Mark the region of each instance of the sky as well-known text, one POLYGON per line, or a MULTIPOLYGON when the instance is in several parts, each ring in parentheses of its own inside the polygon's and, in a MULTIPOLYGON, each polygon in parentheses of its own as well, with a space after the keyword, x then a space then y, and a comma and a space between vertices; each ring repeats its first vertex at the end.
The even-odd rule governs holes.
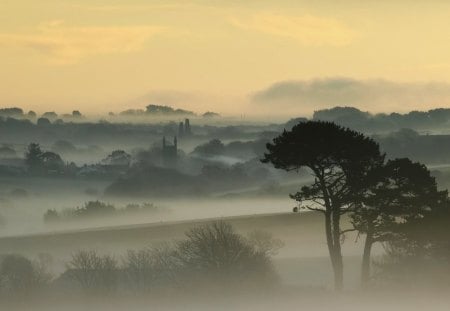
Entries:
POLYGON ((257 115, 263 117, 309 115, 315 110, 340 105, 350 105, 373 112, 425 110, 435 107, 450 107, 450 2, 441 0, 417 1, 413 0, 369 1, 336 0, 332 1, 244 0, 240 1, 196 0, 173 1, 129 0, 0 0, 0 107, 18 106, 39 112, 50 111, 65 113, 77 109, 86 114, 95 114, 144 107, 148 104, 162 104, 201 112, 214 111, 227 115, 257 115))

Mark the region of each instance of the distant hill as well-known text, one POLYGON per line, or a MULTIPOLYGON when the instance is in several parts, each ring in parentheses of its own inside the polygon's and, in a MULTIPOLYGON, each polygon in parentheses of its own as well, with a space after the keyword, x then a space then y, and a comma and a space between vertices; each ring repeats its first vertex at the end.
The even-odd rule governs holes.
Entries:
POLYGON ((176 109, 169 106, 161 105, 154 105, 153 104, 146 106, 146 110, 140 109, 132 109, 126 110, 120 113, 120 115, 125 116, 195 116, 195 113, 191 111, 183 109, 176 109))
MULTIPOLYGON (((408 128, 416 130, 430 130, 450 128, 450 108, 438 108, 426 111, 412 111, 403 114, 394 112, 389 114, 382 113, 374 114, 364 111, 359 110, 358 108, 345 106, 337 106, 332 108, 319 110, 315 111, 312 118, 314 120, 330 121, 354 129, 365 132, 383 132, 396 131, 404 128, 408 128)), ((289 129, 298 122, 305 121, 305 118, 296 118, 290 120, 285 124, 285 128, 289 129)))

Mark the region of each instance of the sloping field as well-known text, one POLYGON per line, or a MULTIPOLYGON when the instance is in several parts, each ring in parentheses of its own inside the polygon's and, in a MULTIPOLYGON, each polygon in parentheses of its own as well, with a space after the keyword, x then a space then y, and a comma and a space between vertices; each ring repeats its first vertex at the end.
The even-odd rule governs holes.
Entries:
POLYGON ((101 251, 111 251, 118 252, 128 249, 147 247, 155 243, 171 241, 182 238, 185 232, 193 227, 220 219, 231 223, 236 230, 244 234, 256 230, 264 230, 272 233, 274 237, 282 239, 287 245, 282 252, 286 255, 291 245, 296 249, 295 245, 303 245, 308 246, 309 250, 299 250, 302 256, 316 256, 324 253, 324 239, 322 231, 322 219, 320 214, 312 213, 295 214, 290 212, 280 214, 272 214, 241 216, 174 222, 166 222, 110 227, 105 227, 72 231, 61 231, 50 233, 26 235, 0 238, 0 253, 18 252, 31 255, 44 252, 54 254, 69 253, 79 249, 97 249, 101 251))
MULTIPOLYGON (((18 253, 30 256, 35 256, 42 253, 49 254, 55 259, 54 265, 62 269, 70 254, 81 249, 94 249, 100 252, 121 255, 130 249, 138 249, 165 242, 169 242, 183 238, 184 232, 193 227, 211 222, 218 219, 204 219, 191 221, 155 223, 114 227, 108 227, 74 231, 63 231, 51 233, 8 237, 0 238, 0 253, 18 253)), ((275 263, 283 279, 292 284, 323 286, 328 285, 332 275, 329 263, 323 228, 322 214, 311 212, 303 213, 290 213, 255 215, 219 218, 232 224, 237 231, 244 234, 256 230, 263 230, 271 233, 274 237, 282 240, 285 244, 275 259, 275 263)), ((359 269, 359 256, 360 252, 359 243, 354 243, 354 236, 349 236, 343 248, 347 264, 350 284, 356 282, 356 276, 359 269)))

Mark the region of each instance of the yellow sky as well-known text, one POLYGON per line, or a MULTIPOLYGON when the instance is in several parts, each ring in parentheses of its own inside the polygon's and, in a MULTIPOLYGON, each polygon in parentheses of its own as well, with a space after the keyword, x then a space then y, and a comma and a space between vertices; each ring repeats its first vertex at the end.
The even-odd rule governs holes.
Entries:
MULTIPOLYGON (((253 94, 281 81, 319 79, 330 77, 348 77, 356 80, 383 79, 397 83, 434 81, 450 83, 450 3, 446 1, 293 1, 283 0, 211 1, 85 0, 0 0, 0 106, 18 106, 39 111, 54 110, 61 113, 79 109, 87 113, 97 113, 141 107, 150 101, 201 111, 212 110, 227 114, 260 113, 269 115, 276 104, 256 104, 252 98, 253 94)), ((410 100, 408 108, 426 109, 433 105, 449 105, 450 99, 445 97, 436 99, 421 98, 416 102, 410 100)), ((303 102, 285 109, 290 113, 308 113, 316 107, 303 102)), ((378 102, 377 107, 367 107, 374 111, 387 111, 395 107, 385 100, 378 102)))

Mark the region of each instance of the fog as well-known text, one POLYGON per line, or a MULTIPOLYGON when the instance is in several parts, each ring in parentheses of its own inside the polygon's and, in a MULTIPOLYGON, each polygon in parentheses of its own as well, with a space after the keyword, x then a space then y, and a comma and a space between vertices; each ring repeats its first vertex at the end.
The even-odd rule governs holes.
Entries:
MULTIPOLYGON (((420 310, 424 308, 443 311, 448 305, 449 278, 435 278, 448 272, 447 233, 445 199, 436 199, 438 208, 430 203, 436 197, 426 196, 431 191, 441 198, 441 191, 450 187, 448 135, 436 135, 436 124, 405 114, 393 121, 345 108, 316 112, 311 121, 299 115, 278 124, 231 119, 214 115, 213 119, 191 115, 167 115, 155 117, 145 112, 133 112, 105 117, 106 122, 94 118, 36 121, 25 116, 0 118, 0 149, 0 306, 9 310, 142 310, 151 308, 161 310, 272 310, 276 309, 351 310, 420 310), (296 126, 322 125, 320 118, 359 129, 387 158, 382 160, 387 170, 393 165, 414 187, 406 189, 403 204, 421 215, 422 219, 401 214, 394 217, 383 210, 375 228, 403 239, 379 239, 370 248, 371 280, 365 285, 361 277, 367 243, 367 232, 361 220, 368 216, 349 204, 340 211, 338 239, 343 265, 343 290, 335 290, 335 266, 331 260, 324 201, 315 196, 323 190, 314 187, 320 181, 316 171, 307 165, 282 168, 278 157, 265 161, 276 150, 269 147, 280 136, 295 130, 296 126), (425 228, 441 228, 437 230, 397 232, 395 217, 404 217, 403 222, 417 221, 425 228), (408 253, 422 254, 406 243, 407 239, 426 245, 421 251, 427 255, 413 262, 408 253), (415 168, 422 172, 418 181, 412 173, 415 168), (347 115, 364 115, 357 122, 347 115), (412 159, 397 163, 395 158, 412 159), (409 165, 405 173, 401 169, 404 164, 409 165), (426 213, 436 208, 436 215, 426 213), (425 243, 417 235, 427 237, 425 243)), ((325 146, 333 149, 333 140, 317 146, 312 138, 310 147, 292 148, 296 152, 312 152, 325 146)), ((334 167, 327 171, 331 179, 341 172, 334 167)), ((438 124, 445 133, 446 119, 438 124)), ((340 179, 323 186, 339 185, 340 179)), ((365 192, 369 197, 380 189, 365 192)), ((281 153, 281 158, 291 152, 287 149, 281 153)), ((436 114, 426 111, 427 119, 436 114)), ((347 156, 356 161, 352 152, 347 156)))
MULTIPOLYGON (((119 297, 104 299, 85 299, 79 301, 69 297, 63 302, 50 298, 44 303, 34 301, 33 310, 60 310, 75 311, 89 309, 114 311, 127 310, 146 310, 150 308, 161 310, 265 310, 269 311, 279 309, 285 310, 292 309, 325 310, 331 309, 340 311, 349 310, 399 310, 404 311, 408 310, 415 311, 426 309, 432 304, 434 311, 448 310, 448 298, 444 298, 445 293, 401 292, 394 294, 386 292, 378 293, 374 295, 360 294, 356 297, 355 292, 342 295, 337 295, 327 292, 313 293, 309 290, 295 289, 290 288, 284 293, 280 294, 276 292, 250 295, 244 292, 232 296, 224 294, 218 295, 212 295, 207 291, 202 295, 195 296, 183 295, 142 299, 142 298, 119 297)), ((17 310, 29 310, 29 303, 20 303, 17 310)), ((7 303, 5 307, 11 307, 7 303)))
POLYGON ((3 203, 2 214, 4 222, 0 232, 5 236, 50 232, 58 230, 95 228, 120 225, 120 226, 137 224, 158 223, 237 216, 279 213, 291 211, 295 205, 289 198, 257 199, 203 199, 199 200, 189 199, 157 199, 150 201, 106 200, 105 202, 119 207, 130 204, 153 203, 158 209, 154 211, 107 216, 99 218, 67 221, 60 224, 44 224, 43 214, 49 209, 54 209, 61 212, 65 209, 80 207, 86 202, 93 199, 92 196, 86 195, 75 196, 62 190, 60 195, 50 198, 40 195, 27 199, 14 200, 7 203, 3 203))

